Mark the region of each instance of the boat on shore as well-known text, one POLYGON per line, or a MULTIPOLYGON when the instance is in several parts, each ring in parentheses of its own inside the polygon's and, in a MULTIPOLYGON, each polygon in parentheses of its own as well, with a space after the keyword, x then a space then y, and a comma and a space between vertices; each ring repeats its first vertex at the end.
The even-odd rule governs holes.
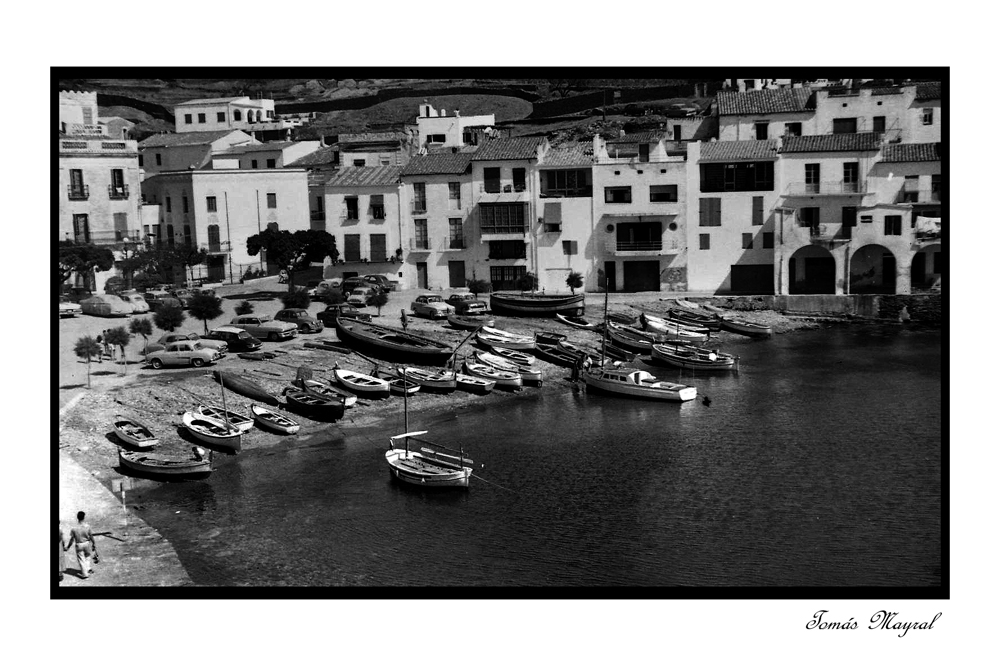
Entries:
POLYGON ((558 314, 580 317, 585 313, 584 293, 576 294, 549 294, 530 292, 495 292, 491 294, 491 312, 513 316, 536 317, 553 317, 558 314))
POLYGON ((489 327, 484 327, 476 333, 477 340, 482 344, 494 348, 498 347, 515 350, 533 350, 535 345, 535 340, 531 337, 512 334, 506 331, 489 327))
POLYGON ((485 315, 460 315, 452 313, 448 315, 447 320, 452 327, 464 330, 476 330, 482 326, 486 326, 490 327, 495 326, 495 319, 485 315))
POLYGON ((289 409, 313 420, 330 422, 342 419, 345 411, 344 399, 338 397, 326 397, 310 391, 291 387, 287 387, 283 392, 289 409))
POLYGON ((311 393, 325 399, 333 399, 343 401, 345 409, 355 406, 358 399, 357 395, 340 387, 330 383, 300 376, 291 382, 292 387, 311 393))
POLYGON ((464 368, 468 374, 494 382, 497 387, 509 390, 520 390, 523 384, 522 378, 519 372, 502 370, 496 368, 488 364, 466 359, 464 363, 464 368))
POLYGON ((550 363, 561 366, 571 368, 575 366, 578 358, 577 354, 566 349, 558 344, 553 344, 541 342, 537 343, 535 352, 538 358, 550 363))
POLYGON ((448 393, 453 392, 457 387, 457 382, 454 377, 454 373, 450 371, 429 371, 424 369, 411 367, 397 368, 398 376, 417 383, 421 385, 422 389, 435 392, 448 393))
POLYGON ((257 384, 252 381, 234 373, 215 369, 212 376, 224 387, 244 396, 268 405, 277 406, 280 402, 277 397, 271 394, 257 384))
POLYGON ((212 452, 208 451, 206 456, 205 450, 195 445, 192 449, 192 458, 183 460, 170 459, 138 451, 129 451, 119 448, 118 453, 120 467, 154 477, 168 477, 174 479, 198 479, 208 477, 213 470, 212 463, 212 452))
POLYGON ((350 345, 364 348, 376 352, 385 357, 428 365, 444 365, 456 350, 445 343, 429 338, 412 334, 400 329, 355 319, 336 317, 334 323, 340 340, 350 345))
POLYGON ((493 354, 520 366, 534 366, 537 361, 535 356, 526 352, 517 350, 509 349, 502 347, 487 347, 493 354))
POLYGON ((230 410, 226 410, 214 405, 199 404, 194 413, 199 416, 206 417, 220 421, 226 421, 231 425, 243 432, 247 432, 253 428, 254 423, 253 419, 237 412, 230 410))
POLYGON ((182 422, 185 427, 193 436, 211 447, 229 452, 235 453, 241 451, 242 432, 236 427, 216 419, 199 415, 189 410, 182 415, 182 422))
POLYGON ((542 381, 541 371, 534 364, 526 365, 521 365, 495 354, 481 351, 476 351, 473 355, 478 362, 485 364, 502 371, 518 373, 522 379, 522 383, 540 384, 542 381))
POLYGON ((588 320, 581 317, 564 315, 557 313, 554 317, 563 323, 578 329, 589 330, 599 330, 601 325, 600 323, 588 321, 588 320))
POLYGON ((272 410, 267 409, 258 405, 254 404, 249 407, 254 420, 258 427, 284 434, 295 434, 301 427, 299 423, 288 417, 272 410))
POLYGON ((724 315, 721 319, 721 325, 723 329, 727 331, 752 337, 770 337, 773 333, 773 329, 771 325, 759 324, 743 319, 724 315))
POLYGON ((119 414, 114 417, 113 426, 116 436, 124 442, 134 447, 142 449, 147 449, 152 448, 158 445, 159 441, 150 427, 141 422, 136 419, 119 414))
POLYGON ((237 354, 238 358, 249 360, 269 360, 277 357, 278 355, 272 352, 266 351, 257 351, 253 352, 242 352, 237 354))
POLYGON ((420 391, 421 385, 414 381, 402 377, 397 374, 377 369, 372 372, 375 377, 386 381, 389 386, 390 393, 397 396, 412 395, 420 391))
POLYGON ((485 378, 469 374, 455 372, 454 376, 457 388, 472 393, 479 395, 485 395, 491 392, 496 385, 496 382, 485 378))
POLYGON ((665 339, 677 339, 694 342, 703 342, 708 340, 709 332, 707 328, 698 327, 643 313, 640 316, 640 321, 646 330, 659 334, 665 339))
POLYGON ((672 366, 684 369, 697 370, 730 370, 735 369, 738 357, 714 350, 686 347, 688 346, 653 344, 651 354, 652 358, 672 366))
POLYGON ((383 379, 346 369, 335 368, 333 372, 337 382, 346 389, 364 397, 374 399, 387 398, 390 394, 389 383, 383 379))
POLYGON ((352 353, 352 349, 344 345, 331 340, 316 340, 314 341, 304 342, 302 347, 318 349, 339 353, 346 354, 352 353))
POLYGON ((594 366, 583 373, 583 378, 588 391, 597 391, 632 398, 680 402, 692 400, 698 395, 695 387, 659 380, 649 372, 633 368, 626 368, 594 366))
POLYGON ((716 332, 721 330, 721 322, 718 316, 705 310, 700 311, 696 311, 683 307, 669 309, 663 318, 668 320, 687 325, 704 328, 712 332, 716 332))
POLYGON ((628 327, 608 321, 606 329, 607 335, 615 345, 630 351, 646 354, 651 352, 652 344, 659 342, 666 341, 664 337, 629 327, 628 327))

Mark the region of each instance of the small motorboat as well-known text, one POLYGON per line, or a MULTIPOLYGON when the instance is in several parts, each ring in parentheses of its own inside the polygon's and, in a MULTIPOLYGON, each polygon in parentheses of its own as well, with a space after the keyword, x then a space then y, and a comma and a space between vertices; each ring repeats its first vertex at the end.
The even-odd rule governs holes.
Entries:
POLYGON ((212 453, 194 445, 191 458, 179 460, 150 455, 144 452, 130 451, 119 448, 118 452, 119 462, 122 467, 148 475, 158 477, 169 477, 175 479, 187 479, 204 478, 210 475, 212 471, 212 453))
POLYGON ((212 447, 234 453, 241 450, 242 432, 237 428, 216 419, 199 415, 193 412, 189 411, 183 414, 182 419, 183 424, 194 437, 212 447))
POLYGON ((727 316, 721 317, 721 325, 724 330, 752 337, 770 337, 773 333, 773 328, 769 325, 759 324, 743 319, 727 316))
POLYGON ((523 384, 522 378, 519 372, 500 370, 488 364, 465 360, 463 368, 471 375, 495 382, 497 387, 512 390, 517 390, 521 388, 523 384))
POLYGON ((380 399, 390 396, 390 386, 386 380, 346 369, 335 368, 333 372, 336 379, 343 387, 355 393, 371 399, 380 399))
POLYGON ((625 397, 669 401, 687 401, 695 399, 698 391, 695 387, 659 380, 649 372, 632 368, 606 367, 594 367, 583 374, 583 378, 588 390, 610 393, 625 397))
POLYGON ((231 425, 237 428, 242 432, 247 432, 253 428, 254 423, 253 419, 237 412, 231 410, 227 411, 217 406, 211 405, 199 404, 195 411, 195 415, 211 418, 220 421, 228 421, 231 425))
POLYGON ((134 447, 142 449, 146 449, 155 447, 160 442, 154 434, 151 428, 139 421, 130 417, 120 415, 116 415, 113 422, 113 426, 117 437, 126 443, 134 447))
POLYGON ((335 421, 340 419, 344 416, 345 406, 343 398, 336 396, 327 397, 313 392, 289 387, 285 389, 283 393, 290 409, 311 419, 321 421, 335 421))
POLYGON ((301 427, 299 423, 279 413, 255 404, 252 404, 250 408, 254 421, 259 427, 284 434, 293 434, 299 431, 301 427))
POLYGON ((557 314, 555 316, 556 319, 566 324, 576 328, 587 330, 599 330, 601 325, 599 322, 592 322, 582 317, 579 317, 568 315, 557 314))
POLYGON ((457 387, 457 383, 455 379, 454 374, 450 371, 430 371, 419 368, 409 367, 397 368, 397 372, 399 376, 411 381, 418 383, 425 390, 447 393, 454 391, 457 387))
POLYGON ((377 369, 371 374, 377 378, 384 380, 389 384, 389 388, 391 395, 401 396, 408 395, 412 395, 420 391, 421 385, 414 381, 402 378, 396 374, 377 369))
POLYGON ((466 315, 450 314, 447 318, 448 323, 453 327, 464 330, 475 330, 483 326, 491 327, 495 326, 495 319, 491 317, 483 315, 466 315))
POLYGON ((528 383, 539 384, 542 380, 541 371, 534 365, 519 365, 498 355, 493 354, 486 352, 476 351, 473 355, 478 362, 485 364, 502 371, 508 372, 519 373, 523 383, 528 383))

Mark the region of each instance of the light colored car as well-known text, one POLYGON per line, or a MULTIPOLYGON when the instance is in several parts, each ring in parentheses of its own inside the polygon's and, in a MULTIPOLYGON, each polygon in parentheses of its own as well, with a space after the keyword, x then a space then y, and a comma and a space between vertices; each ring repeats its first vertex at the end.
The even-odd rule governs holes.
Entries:
POLYGON ((243 329, 255 337, 262 340, 276 341, 296 337, 298 330, 297 324, 275 321, 268 315, 239 315, 231 320, 230 325, 243 329))
POLYGON ((374 299, 377 291, 371 287, 358 287, 353 289, 347 299, 347 303, 348 303, 357 307, 364 307, 370 304, 374 299))
POLYGON ((452 306, 457 314, 464 315, 473 315, 485 313, 487 309, 486 303, 470 292, 459 292, 451 294, 445 302, 452 306))
POLYGON ((202 340, 205 345, 210 341, 222 341, 232 350, 238 352, 250 352, 259 350, 262 346, 262 342, 245 330, 232 326, 222 326, 212 329, 202 340))
POLYGON ((123 300, 132 305, 133 309, 133 314, 144 314, 150 312, 150 306, 143 297, 143 296, 135 292, 124 292, 119 296, 123 300))
POLYGON ((198 334, 193 332, 189 333, 174 332, 164 334, 154 343, 149 345, 146 349, 146 355, 163 349, 172 343, 180 341, 200 342, 203 347, 217 351, 221 358, 226 356, 228 349, 227 343, 221 341, 203 338, 198 334))
POLYGON ((299 332, 305 333, 312 332, 319 332, 323 330, 324 323, 309 314, 308 310, 301 308, 282 309, 274 315, 274 320, 296 324, 298 328, 299 332))
POLYGON ((217 351, 203 346, 200 342, 188 340, 180 340, 168 344, 165 348, 147 355, 146 360, 153 368, 158 369, 168 365, 172 365, 200 367, 207 364, 213 363, 220 358, 217 351))
POLYGON ((60 318, 74 317, 82 313, 82 309, 80 305, 72 301, 65 297, 62 297, 59 303, 58 312, 60 318))
POLYGON ((438 294, 421 294, 413 301, 410 306, 414 316, 421 316, 434 319, 445 318, 449 315, 454 313, 454 308, 446 303, 438 294))

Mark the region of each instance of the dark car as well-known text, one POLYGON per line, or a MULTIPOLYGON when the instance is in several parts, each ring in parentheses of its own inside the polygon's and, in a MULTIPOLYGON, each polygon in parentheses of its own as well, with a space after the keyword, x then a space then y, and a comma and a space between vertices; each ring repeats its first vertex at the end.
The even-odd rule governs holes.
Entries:
POLYGON ((446 303, 452 306, 455 310, 456 314, 463 315, 476 315, 485 313, 487 309, 485 301, 478 299, 474 294, 465 292, 451 294, 446 300, 446 303))
POLYGON ((84 287, 71 287, 63 285, 62 290, 62 296, 66 298, 68 302, 78 303, 83 300, 91 297, 94 293, 84 287))
POLYGON ((342 317, 350 317, 365 321, 371 321, 372 315, 368 313, 363 313, 351 304, 343 303, 329 305, 325 310, 318 313, 316 317, 327 326, 332 326, 335 318, 339 316, 342 317))
POLYGON ((188 309, 190 302, 194 295, 194 292, 189 289, 177 289, 171 292, 171 296, 179 300, 183 309, 188 309))
POLYGON ((156 311, 165 305, 172 305, 181 308, 183 307, 182 302, 165 291, 150 291, 143 294, 143 298, 149 306, 150 311, 156 311))
POLYGON ((309 314, 308 310, 301 308, 282 309, 274 315, 274 320, 296 324, 299 331, 304 333, 313 332, 319 332, 323 330, 324 323, 309 314))
POLYGON ((367 286, 373 286, 361 277, 351 277, 344 279, 341 285, 341 289, 344 295, 346 296, 352 293, 354 289, 367 286))
POLYGON ((383 275, 370 274, 362 276, 362 280, 369 286, 378 286, 382 291, 387 293, 392 290, 392 286, 388 278, 383 275))
POLYGON ((242 352, 250 352, 259 350, 262 346, 262 342, 258 339, 242 329, 231 326, 221 326, 211 330, 207 335, 202 338, 225 342, 231 351, 242 352))

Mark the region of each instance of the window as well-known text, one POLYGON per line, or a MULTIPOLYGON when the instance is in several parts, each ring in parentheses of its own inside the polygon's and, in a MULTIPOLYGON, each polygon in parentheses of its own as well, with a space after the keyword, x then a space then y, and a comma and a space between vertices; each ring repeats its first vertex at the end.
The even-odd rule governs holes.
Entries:
POLYGON ((484 183, 485 191, 489 193, 499 193, 501 189, 500 185, 501 171, 499 167, 493 168, 484 168, 484 183))
POLYGON ((489 241, 489 250, 488 259, 522 259, 526 258, 526 243, 522 241, 510 240, 504 240, 500 241, 489 241))
POLYGON ((462 220, 461 218, 449 218, 449 249, 463 249, 465 246, 463 233, 462 220))
POLYGON ((370 234, 370 261, 375 262, 384 262, 388 260, 386 252, 386 234, 370 234))
POLYGON ((833 134, 850 133, 856 133, 857 129, 857 118, 839 118, 833 120, 833 134))
POLYGON ((267 208, 272 209, 277 209, 276 197, 276 193, 266 193, 267 203, 267 208))
POLYGON ((172 213, 172 208, 171 197, 167 196, 165 198, 166 212, 170 213, 171 211, 172 213))
POLYGON ((256 160, 251 160, 251 169, 257 169, 258 167, 258 161, 256 160))
POLYGON ((915 175, 905 176, 901 202, 906 203, 915 203, 919 201, 919 176, 915 175))
POLYGON ((517 282, 526 275, 527 269, 525 266, 490 266, 490 279, 492 291, 511 290, 517 289, 517 282))
POLYGON ((558 170, 546 171, 541 179, 541 197, 588 197, 592 195, 592 190, 588 180, 589 170, 558 170))
POLYGON ((346 220, 359 220, 359 208, 358 197, 354 196, 352 197, 345 197, 344 199, 346 210, 346 220))
POLYGON ((387 166, 391 165, 391 159, 387 157, 380 157, 379 160, 380 166, 387 166))
POLYGON ((219 225, 209 225, 207 228, 207 232, 209 251, 216 252, 221 249, 219 225))
POLYGON ((317 196, 316 199, 316 205, 317 203, 316 210, 319 212, 323 212, 324 208, 324 200, 323 196, 317 196))
POLYGON ((276 159, 267 159, 266 162, 266 168, 269 169, 275 169, 276 167, 276 159))
POLYGON ((79 199, 86 198, 87 194, 87 189, 84 183, 83 176, 83 171, 80 169, 70 169, 69 172, 70 177, 69 196, 72 199, 79 199))
POLYGON ((217 112, 217 122, 222 123, 224 123, 226 119, 226 116, 225 112, 217 112))
POLYGON ((700 205, 699 210, 699 226, 721 226, 721 198, 701 198, 699 201, 700 205))
POLYGON ((564 255, 574 255, 578 254, 578 242, 574 241, 564 240, 563 242, 562 240, 563 252, 564 255))
POLYGON ((360 249, 360 234, 345 234, 344 239, 344 261, 356 262, 361 260, 360 249))
POLYGON ((810 227, 812 235, 818 234, 819 230, 820 209, 816 207, 799 208, 799 227, 810 227))
POLYGON ((523 192, 526 188, 526 168, 514 168, 512 172, 513 187, 515 192, 523 192))
POLYGON ((161 166, 162 164, 162 157, 160 153, 156 153, 155 156, 155 162, 157 166, 161 166))
POLYGON ((428 143, 442 143, 442 144, 446 142, 446 134, 434 134, 432 135, 428 135, 428 143))
POLYGON ((233 113, 233 117, 234 121, 242 121, 242 112, 239 110, 234 110, 233 113))
POLYGON ((884 235, 891 235, 900 236, 902 233, 902 215, 886 215, 884 219, 884 235))
POLYGON ((449 208, 453 210, 461 210, 461 182, 448 182, 449 192, 449 208))
POLYGON ((370 211, 372 219, 385 219, 384 195, 370 195, 370 211))
POLYGON ((473 137, 471 132, 463 132, 462 138, 463 144, 473 144, 473 137))
POLYGON ((885 123, 886 119, 885 116, 874 116, 872 122, 872 128, 874 132, 881 133, 885 133, 885 123))
POLYGON ((128 237, 128 222, 127 213, 121 212, 123 213, 113 213, 113 227, 116 241, 121 241, 128 237))
POLYGON ((189 211, 188 199, 187 199, 186 195, 182 195, 182 212, 184 213, 188 213, 189 211))
POLYGON ((185 113, 184 118, 186 124, 192 124, 193 122, 193 118, 192 114, 186 114, 185 113))
POLYGON ((677 202, 678 190, 678 185, 651 185, 649 192, 649 202, 677 202))
POLYGON ((184 225, 184 239, 185 245, 190 246, 192 245, 192 238, 191 229, 190 225, 184 225))
POLYGON ((207 212, 217 212, 217 201, 215 196, 206 196, 207 212))
POLYGON ((941 174, 933 174, 931 177, 931 201, 937 202, 941 202, 941 174))
POLYGON ((763 197, 754 196, 752 203, 752 226, 759 226, 764 224, 764 210, 763 197))
POLYGON ((523 233, 527 231, 526 220, 526 204, 518 203, 500 203, 496 204, 480 204, 480 219, 481 231, 487 233, 523 233))
POLYGON ((872 223, 873 221, 873 216, 869 215, 863 215, 859 217, 862 224, 867 223, 872 223))
POLYGON ((414 219, 415 233, 415 249, 429 249, 429 246, 427 232, 427 219, 414 219))
POLYGON ((756 122, 754 125, 755 135, 756 140, 766 140, 768 137, 768 122, 756 122))
POLYGON ((413 183, 413 209, 415 212, 420 211, 426 211, 426 184, 422 182, 413 183))
POLYGON ((808 193, 820 193, 820 164, 816 163, 817 164, 805 164, 805 191, 808 193))
POLYGON ((90 241, 89 219, 87 214, 73 214, 73 220, 74 240, 78 243, 89 243, 90 241))
POLYGON ((702 192, 749 191, 771 191, 775 188, 773 184, 774 162, 739 162, 737 163, 712 163, 700 165, 701 184, 700 188, 702 192))
POLYGON ((924 108, 922 112, 922 125, 933 125, 933 108, 924 108))
POLYGON ((141 153, 138 157, 138 164, 141 169, 144 165, 143 156, 141 153))
POLYGON ((702 250, 710 250, 710 234, 699 234, 699 248, 702 250))
POLYGON ((364 159, 354 159, 353 162, 353 166, 358 167, 362 167, 366 166, 366 160, 364 159))
POLYGON ((774 232, 763 232, 763 243, 762 245, 763 249, 774 249, 774 232))
POLYGON ((785 123, 784 128, 784 132, 786 136, 793 136, 798 137, 802 136, 802 122, 792 122, 790 123, 785 123))
POLYGON ((173 246, 175 242, 174 229, 173 225, 167 225, 167 240, 168 246, 173 246))
POLYGON ((842 236, 850 238, 852 234, 852 228, 856 226, 857 218, 857 208, 852 206, 850 207, 842 207, 842 236))
POLYGON ((630 203, 632 202, 630 186, 625 186, 621 187, 605 187, 605 203, 630 203))
POLYGON ((848 162, 843 164, 843 191, 846 193, 855 193, 860 191, 859 182, 859 163, 855 162, 848 162))
POLYGON ((742 233, 742 249, 753 249, 753 233, 742 233))
POLYGON ((206 123, 206 114, 202 113, 198 113, 198 123, 202 124, 206 123))

